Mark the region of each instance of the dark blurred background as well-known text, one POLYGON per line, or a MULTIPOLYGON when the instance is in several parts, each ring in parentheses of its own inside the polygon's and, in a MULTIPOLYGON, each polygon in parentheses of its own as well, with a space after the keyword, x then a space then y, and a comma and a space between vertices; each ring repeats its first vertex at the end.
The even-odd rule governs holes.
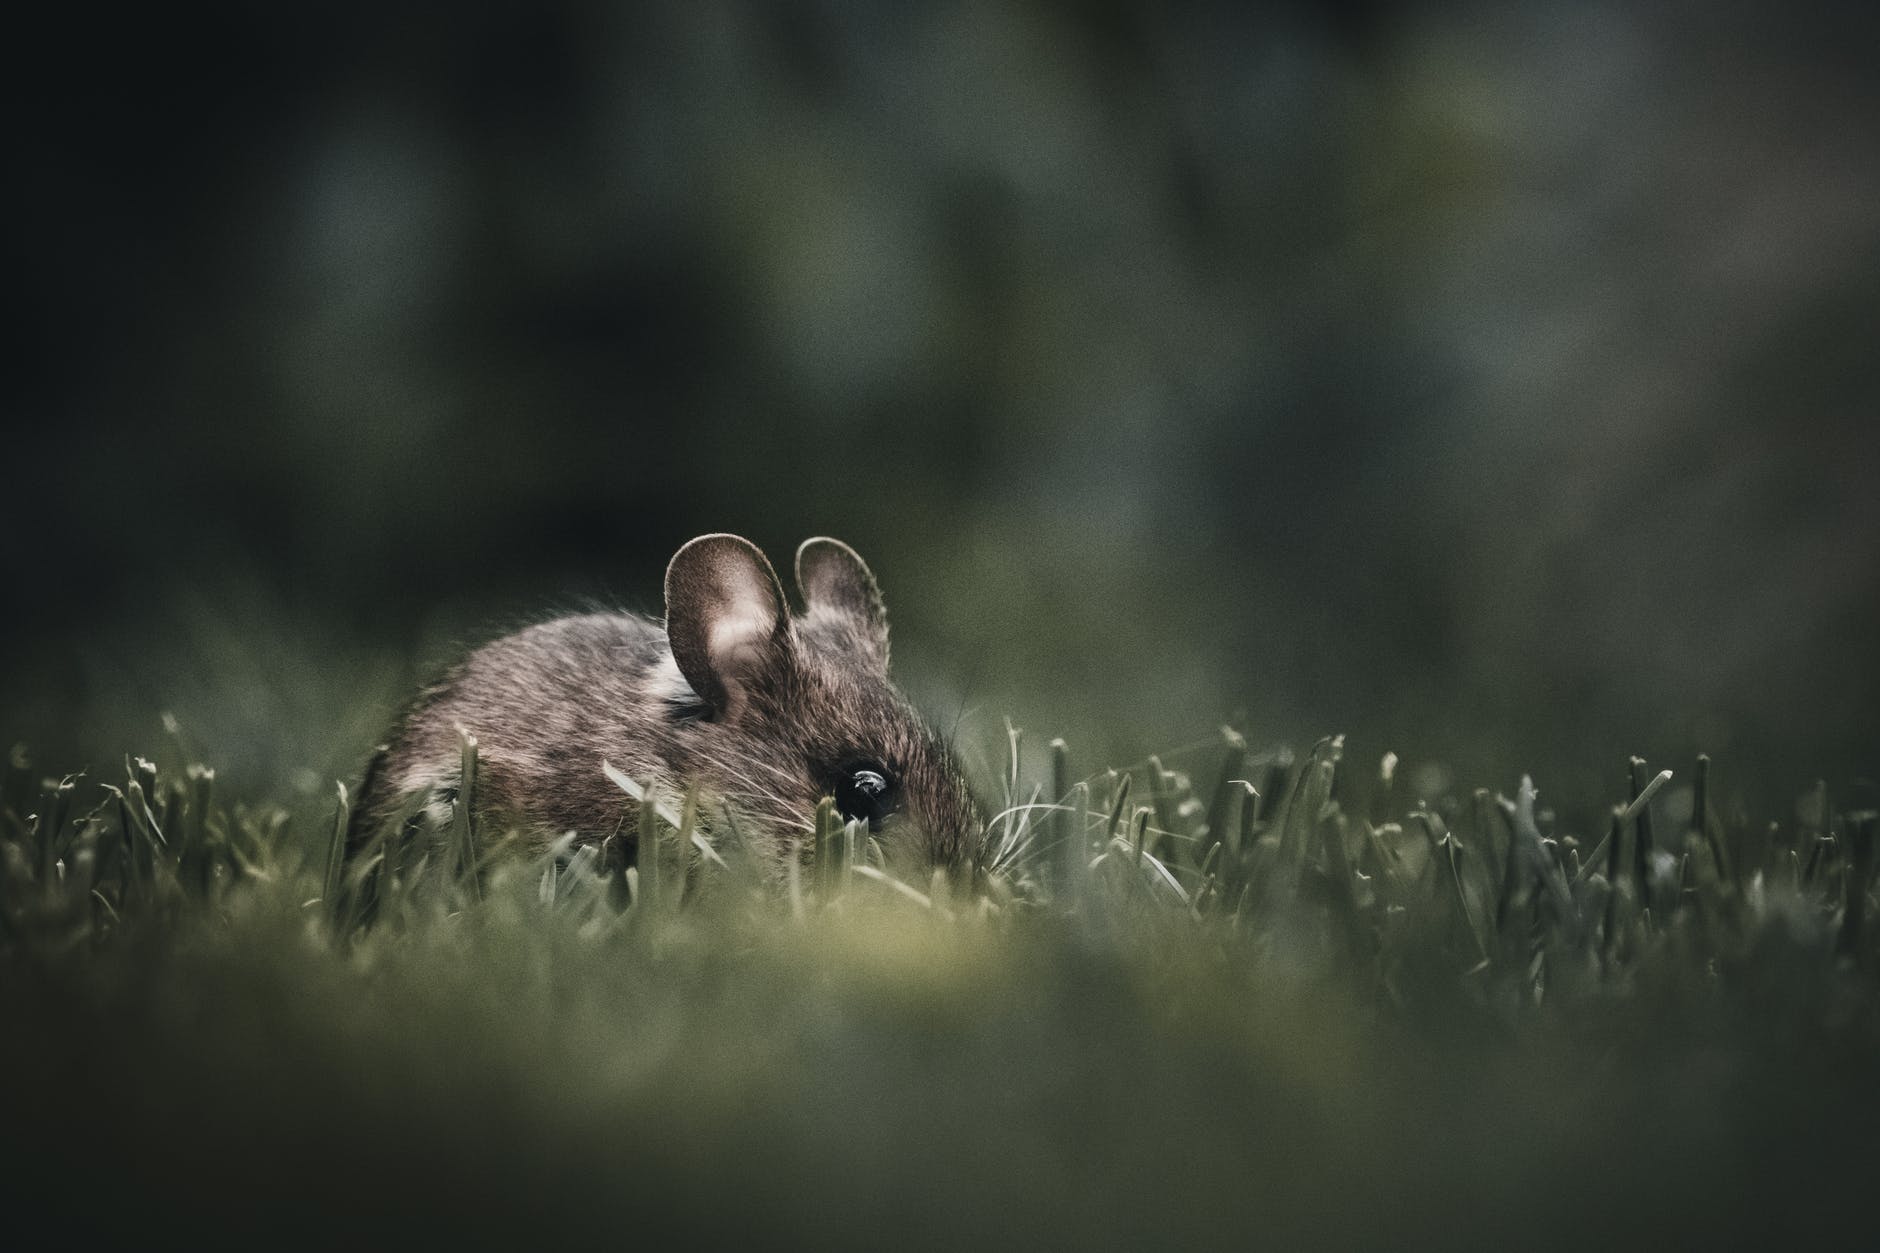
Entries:
POLYGON ((1396 748, 1417 786, 1499 784, 1532 767, 1557 797, 1612 790, 1625 754, 1716 753, 1722 776, 1787 797, 1814 778, 1868 775, 1876 750, 1880 423, 1880 96, 1872 6, 1447 4, 507 4, 428 7, 381 2, 60 9, 15 28, 7 179, 15 351, 5 390, 0 731, 53 767, 100 764, 176 732, 236 779, 292 776, 310 794, 355 767, 407 686, 459 642, 591 596, 654 611, 665 558, 696 532, 741 531, 783 563, 800 537, 830 532, 858 546, 885 583, 905 683, 976 745, 998 738, 1002 718, 1071 738, 1086 768, 1195 740, 1237 715, 1261 743, 1343 729, 1364 757, 1396 748))

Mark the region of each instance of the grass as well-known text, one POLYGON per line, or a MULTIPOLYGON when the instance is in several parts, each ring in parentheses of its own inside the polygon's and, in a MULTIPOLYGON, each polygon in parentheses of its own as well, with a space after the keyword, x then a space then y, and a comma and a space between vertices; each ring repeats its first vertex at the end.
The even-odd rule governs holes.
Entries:
POLYGON ((526 859, 459 808, 443 826, 344 866, 345 791, 316 823, 267 798, 228 796, 208 767, 130 761, 110 778, 46 778, 16 750, 0 785, 0 1060, 5 1078, 5 1192, 70 1238, 260 1240, 275 1244, 756 1242, 769 1246, 1418 1247, 1758 1244, 1870 1229, 1880 1026, 1875 982, 1874 813, 1839 810, 1824 785, 1776 824, 1720 809, 1709 762, 1691 763, 1687 804, 1643 761, 1607 811, 1577 825, 1547 810, 1532 783, 1413 801, 1390 760, 1360 768, 1332 738, 1301 754, 1254 750, 1232 731, 1191 751, 1080 779, 1061 740, 1036 753, 1011 731, 988 855, 967 882, 896 883, 869 862, 865 833, 819 813, 813 867, 778 891, 750 869, 729 826, 698 820, 711 798, 657 796, 642 811, 640 866, 614 842, 526 859), (378 874, 376 923, 362 928, 358 886, 378 874))

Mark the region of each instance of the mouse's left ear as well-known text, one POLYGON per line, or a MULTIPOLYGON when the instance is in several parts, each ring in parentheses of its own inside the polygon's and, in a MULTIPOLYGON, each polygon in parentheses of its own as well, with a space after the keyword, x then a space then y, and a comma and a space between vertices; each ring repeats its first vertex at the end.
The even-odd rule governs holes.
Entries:
POLYGON ((796 552, 795 577, 807 611, 835 612, 853 621, 860 642, 876 653, 883 670, 887 667, 889 651, 887 615, 878 585, 868 566, 852 548, 838 540, 824 536, 805 540, 796 552))
POLYGON ((674 660, 693 691, 719 716, 734 722, 741 714, 752 689, 776 673, 789 657, 789 625, 780 584, 768 560, 750 541, 731 534, 711 534, 687 542, 674 556, 666 573, 667 634, 674 660))

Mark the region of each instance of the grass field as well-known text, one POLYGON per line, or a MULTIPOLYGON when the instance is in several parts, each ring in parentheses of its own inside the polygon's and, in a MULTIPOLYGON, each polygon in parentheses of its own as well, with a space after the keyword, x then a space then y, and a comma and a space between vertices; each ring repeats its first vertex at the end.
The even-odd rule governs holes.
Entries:
POLYGON ((1871 1235, 1880 1086, 1872 812, 1846 812, 1831 789, 1804 790, 1793 813, 1750 814, 1721 803, 1707 763, 1632 763, 1631 784, 1603 815, 1554 815, 1524 780, 1412 802, 1387 763, 1357 761, 1332 739, 1299 754, 1253 749, 1228 733, 1186 753, 1088 777, 1062 748, 1012 738, 991 849, 972 882, 893 883, 824 815, 815 863, 783 890, 761 883, 721 821, 706 832, 678 797, 643 820, 663 856, 629 869, 614 848, 519 858, 465 815, 401 848, 387 843, 375 925, 352 923, 357 872, 333 858, 344 801, 316 821, 264 796, 235 796, 183 758, 61 780, 16 749, 4 777, 0 1038, 6 1096, 4 1185, 15 1226, 130 1243, 647 1245, 744 1242, 766 1247, 1433 1247, 1753 1246, 1871 1235))

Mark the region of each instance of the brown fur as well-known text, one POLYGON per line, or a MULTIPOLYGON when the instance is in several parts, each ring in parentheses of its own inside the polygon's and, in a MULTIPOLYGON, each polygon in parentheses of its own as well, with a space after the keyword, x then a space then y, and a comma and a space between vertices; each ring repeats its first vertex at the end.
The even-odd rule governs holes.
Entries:
POLYGON ((440 806, 454 797, 459 775, 459 727, 479 745, 478 811, 488 823, 513 824, 539 839, 574 831, 582 842, 635 832, 633 801, 601 773, 604 759, 639 781, 673 791, 693 783, 730 805, 747 837, 778 864, 811 829, 815 807, 852 763, 877 761, 895 774, 902 803, 877 837, 891 864, 910 870, 970 864, 984 824, 949 746, 926 726, 888 680, 887 621, 872 574, 853 551, 833 540, 810 540, 799 549, 796 573, 805 608, 791 614, 769 562, 747 540, 724 535, 694 539, 675 556, 666 576, 667 623, 621 614, 586 614, 532 626, 479 648, 420 696, 367 773, 351 838, 355 848, 390 821, 412 794, 429 790, 440 806))

